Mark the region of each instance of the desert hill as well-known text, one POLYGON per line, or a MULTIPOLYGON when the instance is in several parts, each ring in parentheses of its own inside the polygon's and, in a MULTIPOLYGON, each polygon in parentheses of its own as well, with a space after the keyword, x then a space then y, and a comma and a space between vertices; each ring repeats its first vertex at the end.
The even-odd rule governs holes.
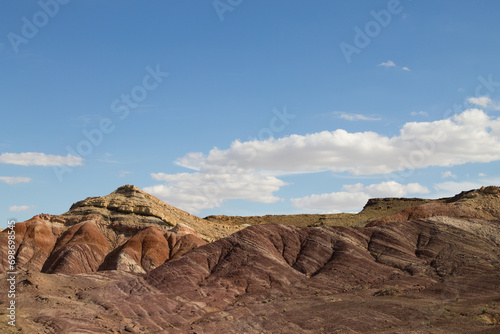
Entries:
MULTIPOLYGON (((59 216, 39 215, 26 222, 16 224, 17 256, 20 265, 18 277, 18 328, 28 333, 447 333, 500 333, 500 187, 489 187, 463 192, 453 197, 436 200, 410 199, 371 199, 360 214, 242 217, 214 216, 201 219, 169 206, 132 186, 124 186, 108 196, 88 199, 74 204, 68 213, 59 216)), ((0 236, 2 262, 5 258, 5 231, 0 236)), ((0 329, 7 333, 12 329, 0 322, 0 329)), ((2 278, 0 288, 7 290, 7 282, 2 278)), ((1 295, 0 304, 5 305, 7 296, 1 295)))
MULTIPOLYGON (((165 262, 205 243, 227 236, 240 228, 217 223, 208 224, 205 220, 173 207, 131 185, 126 185, 103 197, 91 197, 72 205, 69 211, 61 215, 40 214, 27 221, 16 224, 17 266, 22 268, 51 273, 59 273, 74 274, 116 269, 135 272, 145 272, 157 267, 165 262)), ((4 255, 7 250, 6 233, 0 235, 0 249, 4 255)), ((7 258, 3 256, 0 262, 0 272, 5 271, 7 258)))
POLYGON ((72 205, 69 211, 61 216, 70 218, 77 217, 83 217, 89 215, 99 215, 107 219, 112 225, 125 230, 129 228, 134 231, 145 226, 153 226, 162 230, 169 229, 176 226, 181 227, 186 227, 194 231, 206 241, 212 241, 224 237, 237 230, 223 224, 206 224, 205 220, 169 205, 149 194, 132 185, 126 185, 117 189, 109 195, 101 197, 91 197, 72 205))
POLYGON ((316 227, 321 226, 354 226, 359 227, 371 224, 393 221, 402 221, 414 218, 424 218, 445 215, 458 216, 466 218, 493 219, 500 217, 500 187, 490 186, 475 190, 465 191, 453 197, 437 199, 401 198, 375 198, 368 200, 362 211, 356 214, 345 213, 333 214, 305 214, 283 215, 249 216, 245 217, 217 215, 204 218, 212 222, 231 224, 238 226, 243 226, 263 224, 282 224, 305 227, 310 226, 316 227))

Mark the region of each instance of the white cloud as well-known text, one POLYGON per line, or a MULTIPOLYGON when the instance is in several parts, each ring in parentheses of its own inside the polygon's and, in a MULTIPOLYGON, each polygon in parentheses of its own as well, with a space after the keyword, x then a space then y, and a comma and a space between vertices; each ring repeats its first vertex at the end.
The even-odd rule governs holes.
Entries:
POLYGON ((291 203, 296 207, 302 209, 312 211, 316 213, 329 213, 352 212, 360 211, 361 209, 370 197, 363 193, 335 192, 337 193, 323 194, 315 194, 300 198, 295 198, 291 199, 291 203))
POLYGON ((4 153, 0 154, 0 163, 6 164, 10 164, 26 166, 45 166, 43 167, 52 166, 82 166, 84 159, 80 157, 78 157, 68 154, 66 156, 43 154, 45 153, 29 152, 24 153, 4 153))
POLYGON ((379 64, 378 65, 378 66, 387 67, 397 67, 399 69, 406 71, 411 71, 409 67, 405 66, 402 67, 395 64, 392 60, 388 60, 387 62, 383 62, 379 64))
POLYGON ((10 177, 2 176, 4 177, 0 177, 0 182, 3 182, 10 185, 21 183, 27 183, 32 181, 32 179, 28 177, 10 177))
POLYGON ((383 62, 378 65, 378 66, 389 67, 394 67, 397 65, 391 60, 386 61, 388 62, 383 62))
POLYGON ((445 171, 447 172, 443 172, 442 171, 441 176, 443 179, 450 178, 456 179, 458 177, 450 171, 445 171))
POLYGON ((342 119, 350 121, 356 121, 360 120, 365 121, 377 121, 381 120, 381 118, 369 116, 361 115, 363 114, 358 114, 342 112, 333 112, 334 116, 335 116, 342 119))
POLYGON ((10 206, 9 208, 9 212, 25 212, 30 211, 35 208, 34 206, 22 205, 20 206, 10 206))
POLYGON ((451 119, 428 122, 411 122, 404 125, 397 136, 389 137, 373 132, 361 132, 351 133, 341 129, 304 135, 292 135, 276 139, 272 138, 262 141, 256 140, 244 142, 234 141, 229 149, 223 150, 214 147, 206 156, 200 152, 190 153, 176 161, 177 164, 198 171, 210 168, 220 168, 232 164, 244 169, 255 170, 264 170, 273 175, 281 175, 299 172, 303 173, 323 171, 346 172, 357 175, 385 174, 409 169, 424 168, 430 166, 450 166, 464 164, 470 162, 488 162, 500 160, 500 119, 491 118, 480 110, 472 109, 456 115, 451 119))
POLYGON ((424 111, 417 111, 419 112, 414 111, 409 114, 414 117, 417 116, 422 116, 427 117, 428 115, 428 113, 424 111))
POLYGON ((254 171, 247 170, 236 168, 227 167, 218 169, 204 170, 200 172, 192 173, 164 174, 166 173, 153 173, 152 176, 154 180, 166 182, 166 183, 144 188, 145 191, 155 196, 172 205, 187 211, 195 213, 204 209, 217 207, 221 205, 223 201, 233 199, 241 199, 253 202, 268 203, 274 203, 281 199, 272 194, 277 191, 287 184, 273 176, 266 176, 254 171))
POLYGON ((481 177, 485 177, 488 175, 484 173, 479 173, 478 176, 481 177))
MULTIPOLYGON (((238 140, 233 142, 228 149, 213 148, 206 155, 200 152, 192 152, 177 160, 177 164, 195 171, 190 173, 168 174, 160 173, 152 174, 153 179, 162 183, 144 189, 169 203, 189 211, 197 211, 218 206, 226 199, 239 199, 272 204, 280 199, 273 194, 286 184, 278 177, 290 174, 311 173, 323 171, 344 172, 357 175, 391 174, 399 171, 403 177, 407 170, 436 166, 449 167, 466 163, 500 161, 500 119, 489 116, 480 110, 470 109, 449 119, 430 122, 410 122, 403 125, 398 134, 390 137, 374 132, 358 132, 352 133, 341 129, 303 135, 290 135, 278 139, 256 140, 242 142, 238 140)), ((343 192, 356 193, 365 201, 372 188, 366 187, 356 191, 346 186, 343 192)), ((343 196, 342 195, 322 195, 330 202, 330 196, 343 196)), ((396 188, 392 186, 390 193, 394 194, 396 188)), ((352 198, 352 195, 346 195, 341 198, 352 198)), ((344 206, 343 210, 349 210, 350 206, 344 206)))
POLYGON ((500 110, 500 104, 496 103, 490 98, 487 96, 482 96, 480 97, 472 97, 467 99, 467 102, 472 105, 476 105, 486 109, 495 110, 500 110))
POLYGON ((369 198, 396 197, 402 197, 408 194, 425 193, 430 193, 427 188, 417 183, 412 183, 405 185, 392 181, 383 182, 366 186, 360 183, 351 185, 344 185, 341 192, 337 192, 321 194, 315 194, 299 198, 294 198, 290 200, 295 207, 302 209, 324 212, 346 212, 359 211, 365 205, 369 198))
POLYGON ((467 99, 468 104, 477 105, 481 107, 486 108, 490 105, 492 104, 492 100, 488 97, 486 96, 484 96, 480 97, 472 97, 467 99))

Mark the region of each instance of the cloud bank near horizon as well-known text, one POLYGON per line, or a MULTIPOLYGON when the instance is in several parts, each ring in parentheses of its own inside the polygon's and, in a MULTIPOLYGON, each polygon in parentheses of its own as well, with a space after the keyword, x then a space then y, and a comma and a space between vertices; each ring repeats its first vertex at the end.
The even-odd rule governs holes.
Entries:
POLYGON ((12 153, 5 152, 0 154, 0 164, 9 164, 25 166, 41 166, 45 167, 62 166, 83 166, 84 159, 80 157, 74 156, 68 153, 66 156, 54 155, 36 152, 12 153))
MULTIPOLYGON (((175 163, 195 172, 179 174, 151 173, 153 180, 163 182, 144 189, 150 193, 183 209, 194 212, 219 206, 225 200, 242 199, 254 202, 271 203, 282 200, 274 194, 282 187, 288 185, 279 176, 328 171, 346 173, 357 176, 372 175, 398 176, 404 179, 405 171, 435 166, 448 167, 470 163, 482 163, 500 160, 500 118, 490 116, 480 109, 469 109, 450 118, 429 122, 409 122, 403 125, 397 135, 390 137, 371 131, 352 133, 342 129, 299 135, 295 134, 275 139, 243 141, 236 140, 226 149, 213 148, 206 155, 200 152, 188 153, 175 163)), ((292 205, 301 208, 337 210, 338 203, 344 203, 343 211, 359 207, 360 199, 375 193, 382 197, 413 193, 427 193, 428 189, 418 184, 386 183, 359 187, 354 191, 346 185, 343 192, 314 195, 292 199, 292 205)))

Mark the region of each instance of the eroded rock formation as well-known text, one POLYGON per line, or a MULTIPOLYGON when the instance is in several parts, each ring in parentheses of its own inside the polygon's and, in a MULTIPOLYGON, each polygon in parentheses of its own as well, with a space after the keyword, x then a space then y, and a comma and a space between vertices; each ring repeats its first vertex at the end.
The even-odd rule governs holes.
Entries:
MULTIPOLYGON (((440 200, 371 200, 366 209, 377 212, 365 227, 328 226, 324 227, 305 227, 280 224, 260 224, 249 227, 210 243, 200 238, 192 228, 181 224, 161 230, 165 222, 154 215, 162 224, 144 226, 135 233, 134 224, 112 228, 117 221, 98 212, 87 212, 83 215, 39 216, 20 225, 18 255, 27 270, 20 270, 18 307, 23 310, 18 319, 19 327, 26 332, 161 333, 416 333, 497 333, 500 327, 500 193, 497 187, 488 187, 440 200), (397 201, 406 207, 397 212, 389 210, 397 201), (385 207, 389 214, 384 217, 381 212, 385 207), (82 268, 79 274, 70 268, 82 268)), ((0 289, 6 289, 7 281, 1 280, 0 289)), ((5 296, 0 296, 0 302, 5 303, 5 296)))
MULTIPOLYGON (((68 212, 62 215, 41 214, 25 222, 15 224, 17 267, 50 273, 76 274, 115 269, 143 273, 150 271, 170 259, 180 255, 209 241, 228 235, 239 228, 216 223, 208 224, 202 219, 181 210, 174 208, 133 186, 128 185, 119 188, 109 195, 102 197, 92 197, 74 204, 68 212)), ((7 254, 7 230, 0 234, 0 253, 7 254)), ((0 272, 5 271, 7 266, 7 256, 1 256, 0 272)))

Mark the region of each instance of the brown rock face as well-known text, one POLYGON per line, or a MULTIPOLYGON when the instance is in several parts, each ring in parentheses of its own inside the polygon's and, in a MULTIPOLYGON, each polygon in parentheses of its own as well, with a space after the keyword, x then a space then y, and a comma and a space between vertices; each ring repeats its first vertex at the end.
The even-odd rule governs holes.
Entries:
POLYGON ((367 226, 373 226, 383 224, 389 222, 403 222, 411 219, 415 219, 442 216, 482 219, 491 220, 500 219, 500 188, 491 186, 489 187, 484 187, 480 189, 463 192, 451 198, 447 198, 439 200, 431 201, 427 203, 407 208, 394 214, 370 221, 367 226))
MULTIPOLYGON (((30 220, 15 224, 16 238, 16 251, 17 267, 50 273, 77 274, 116 269, 140 273, 148 272, 168 260, 206 243, 193 228, 204 224, 202 231, 206 239, 216 238, 222 233, 226 234, 238 228, 225 229, 219 224, 210 224, 199 218, 172 207, 133 186, 122 186, 108 196, 88 198, 73 205, 70 211, 59 216, 45 214, 36 216, 30 220)), ((7 247, 8 243, 7 230, 0 232, 0 251, 6 255, 0 257, 0 273, 7 270, 7 247)))
MULTIPOLYGON (((318 228, 271 225, 253 226, 220 240, 197 248, 158 267, 147 274, 133 277, 113 271, 106 271, 85 275, 78 284, 78 276, 67 277, 31 275, 27 280, 32 283, 22 291, 24 297, 45 294, 46 301, 34 301, 51 307, 30 308, 32 322, 21 322, 24 328, 37 332, 49 328, 60 333, 81 332, 192 333, 327 333, 342 332, 355 333, 378 332, 450 332, 465 333, 494 329, 500 317, 500 222, 446 217, 437 217, 371 227, 357 228, 336 227, 318 228), (58 286, 69 286, 63 293, 69 296, 65 299, 51 297, 51 277, 58 281, 58 286)), ((152 232, 145 231, 143 241, 152 232)))
POLYGON ((205 244, 206 242, 192 233, 167 232, 164 236, 170 246, 169 253, 169 260, 176 258, 188 252, 193 249, 205 244))
POLYGON ((127 185, 119 188, 109 195, 101 197, 91 197, 79 202, 73 204, 69 212, 63 215, 64 217, 83 216, 91 214, 96 215, 100 215, 109 219, 116 229, 121 228, 124 232, 133 231, 137 232, 138 227, 142 229, 146 226, 154 226, 162 231, 166 231, 177 226, 184 226, 196 231, 199 236, 208 241, 216 240, 226 236, 238 230, 238 227, 217 223, 207 224, 207 221, 164 203, 164 202, 132 185, 127 185))
POLYGON ((402 222, 406 220, 439 216, 445 216, 487 219, 500 219, 500 187, 490 186, 475 190, 465 191, 451 198, 436 199, 402 198, 374 198, 369 200, 361 212, 354 214, 350 213, 330 214, 305 214, 283 215, 248 216, 242 217, 236 216, 214 215, 204 218, 212 223, 222 223, 244 227, 261 224, 281 224, 305 227, 310 226, 314 227, 325 226, 353 226, 360 227, 369 224, 373 225, 393 221, 402 222))
POLYGON ((141 231, 130 239, 107 259, 106 263, 100 269, 117 270, 122 270, 139 273, 144 273, 162 264, 169 259, 169 244, 160 231, 153 227, 149 227, 141 231))
MULTIPOLYGON (((23 267, 39 271, 42 269, 43 265, 51 253, 56 243, 58 237, 64 229, 63 225, 55 221, 51 221, 50 215, 39 215, 25 222, 15 224, 16 238, 16 262, 18 267, 23 267)), ((7 254, 7 229, 0 233, 0 252, 2 255, 7 254)), ((7 256, 1 256, 1 263, 0 272, 2 272, 1 268, 7 268, 7 256)))
POLYGON ((273 288, 286 289, 292 285, 302 288, 316 288, 339 292, 349 287, 370 285, 387 280, 409 277, 425 277, 425 282, 444 276, 461 275, 479 270, 490 265, 500 265, 500 225, 497 221, 476 223, 458 219, 444 218, 440 220, 420 220, 369 228, 344 228, 340 227, 318 228, 301 228, 279 225, 266 225, 250 227, 229 237, 196 249, 177 260, 169 262, 149 273, 145 278, 148 283, 168 294, 178 293, 184 289, 191 292, 201 285, 219 293, 209 293, 214 302, 251 292, 265 292, 273 288), (458 232, 462 236, 460 240, 454 240, 458 232), (483 241, 478 235, 486 237, 483 241))
POLYGON ((193 249, 207 243, 203 240, 193 234, 185 233, 166 232, 164 236, 157 228, 150 227, 143 230, 131 238, 122 246, 109 255, 105 262, 100 269, 105 270, 122 270, 139 273, 144 273, 157 267, 167 261, 183 254, 193 249))
POLYGON ((178 224, 184 224, 189 225, 194 220, 199 220, 199 218, 177 209, 142 191, 138 188, 132 185, 127 185, 119 188, 109 195, 101 197, 91 197, 73 204, 70 209, 71 215, 82 211, 88 213, 95 210, 96 213, 100 213, 100 209, 104 209, 112 212, 154 217, 159 219, 170 226, 174 226, 178 224))
POLYGON ((42 271, 48 273, 56 273, 75 274, 93 272, 97 270, 110 250, 110 244, 98 227, 96 223, 92 221, 88 221, 72 226, 59 238, 51 255, 44 264, 42 271))
MULTIPOLYGON (((152 223, 139 229, 135 224, 119 225, 118 212, 107 216, 95 212, 84 215, 46 216, 24 223, 19 231, 26 248, 22 260, 34 268, 41 263, 48 274, 33 270, 20 270, 18 277, 18 327, 27 333, 297 333, 498 333, 500 329, 500 206, 497 188, 488 187, 441 200, 407 200, 417 205, 393 212, 366 227, 304 227, 275 224, 250 226, 229 236, 207 244, 185 225, 163 230, 164 223, 152 223), (38 227, 51 242, 33 241, 37 224, 53 228, 38 227), (36 247, 48 250, 37 256, 36 247), (403 217, 421 217, 407 220, 403 217), (80 269, 68 274, 75 267, 80 269), (48 251, 48 259, 42 262, 48 251)), ((390 207, 393 201, 372 201, 371 206, 390 207)), ((0 289, 8 290, 7 280, 1 279, 0 289)), ((5 294, 0 295, 0 305, 7 302, 5 294)), ((0 323, 0 330, 9 330, 7 325, 0 323)))

